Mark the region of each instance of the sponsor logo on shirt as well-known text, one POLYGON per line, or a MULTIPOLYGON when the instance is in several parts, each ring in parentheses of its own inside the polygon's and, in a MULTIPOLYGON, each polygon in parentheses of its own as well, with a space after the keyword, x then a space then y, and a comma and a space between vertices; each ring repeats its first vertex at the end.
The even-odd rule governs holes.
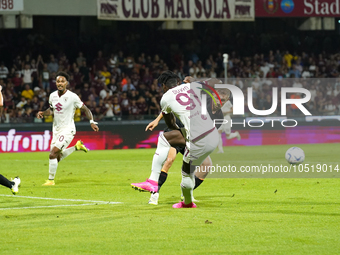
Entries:
POLYGON ((58 103, 55 105, 55 109, 58 111, 60 111, 64 108, 62 108, 62 104, 58 103))

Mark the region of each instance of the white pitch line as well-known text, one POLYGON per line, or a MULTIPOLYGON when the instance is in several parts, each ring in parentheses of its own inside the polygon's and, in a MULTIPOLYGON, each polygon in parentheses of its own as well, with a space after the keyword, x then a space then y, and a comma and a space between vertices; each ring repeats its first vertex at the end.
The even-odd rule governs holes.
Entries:
POLYGON ((81 202, 86 202, 95 203, 118 204, 123 203, 121 202, 102 201, 87 200, 75 199, 67 199, 55 198, 37 197, 26 196, 10 195, 0 194, 0 196, 7 197, 14 197, 25 198, 36 199, 47 200, 64 201, 81 202))
MULTIPOLYGON (((46 208, 63 207, 80 206, 97 205, 93 203, 89 203, 91 204, 81 204, 65 205, 57 205, 45 206, 41 206, 25 207, 21 207, 5 208, 0 208, 0 210, 6 210, 23 209, 33 209, 46 208)), ((102 205, 105 203, 100 203, 98 204, 102 205)))

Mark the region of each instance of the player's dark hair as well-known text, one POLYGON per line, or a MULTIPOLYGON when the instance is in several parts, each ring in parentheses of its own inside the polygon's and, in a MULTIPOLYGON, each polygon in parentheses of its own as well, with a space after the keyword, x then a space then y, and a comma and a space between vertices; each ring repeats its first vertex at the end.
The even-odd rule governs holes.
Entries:
POLYGON ((159 77, 158 79, 158 83, 163 84, 169 88, 171 88, 177 86, 178 79, 179 80, 180 80, 178 76, 174 73, 168 70, 168 71, 163 72, 159 77))
POLYGON ((57 73, 56 76, 56 77, 61 76, 65 77, 66 80, 69 81, 70 77, 66 72, 61 71, 57 73))

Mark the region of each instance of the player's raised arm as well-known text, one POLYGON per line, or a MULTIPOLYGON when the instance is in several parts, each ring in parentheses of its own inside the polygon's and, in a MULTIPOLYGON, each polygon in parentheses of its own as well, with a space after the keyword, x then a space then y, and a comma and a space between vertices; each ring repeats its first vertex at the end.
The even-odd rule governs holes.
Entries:
POLYGON ((163 114, 161 113, 160 113, 155 120, 149 123, 146 128, 145 131, 149 130, 151 131, 158 126, 159 121, 163 118, 163 114))
POLYGON ((44 118, 44 116, 49 116, 53 113, 52 112, 51 108, 46 109, 48 110, 43 111, 39 111, 37 114, 37 118, 40 119, 44 118))
POLYGON ((86 117, 90 120, 91 127, 94 131, 98 132, 99 131, 99 127, 97 125, 98 123, 93 120, 93 116, 92 113, 85 104, 80 108, 80 109, 85 112, 86 117))

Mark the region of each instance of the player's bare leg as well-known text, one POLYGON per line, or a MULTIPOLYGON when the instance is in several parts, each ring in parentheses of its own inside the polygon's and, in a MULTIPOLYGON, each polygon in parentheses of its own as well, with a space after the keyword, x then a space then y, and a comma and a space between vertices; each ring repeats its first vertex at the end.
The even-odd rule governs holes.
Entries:
POLYGON ((177 153, 175 148, 171 147, 169 151, 168 156, 162 168, 162 172, 168 173, 168 172, 172 165, 176 157, 177 153))
POLYGON ((186 145, 186 142, 180 130, 172 130, 172 131, 164 133, 164 136, 168 142, 172 147, 178 147, 176 146, 183 147, 186 145))

